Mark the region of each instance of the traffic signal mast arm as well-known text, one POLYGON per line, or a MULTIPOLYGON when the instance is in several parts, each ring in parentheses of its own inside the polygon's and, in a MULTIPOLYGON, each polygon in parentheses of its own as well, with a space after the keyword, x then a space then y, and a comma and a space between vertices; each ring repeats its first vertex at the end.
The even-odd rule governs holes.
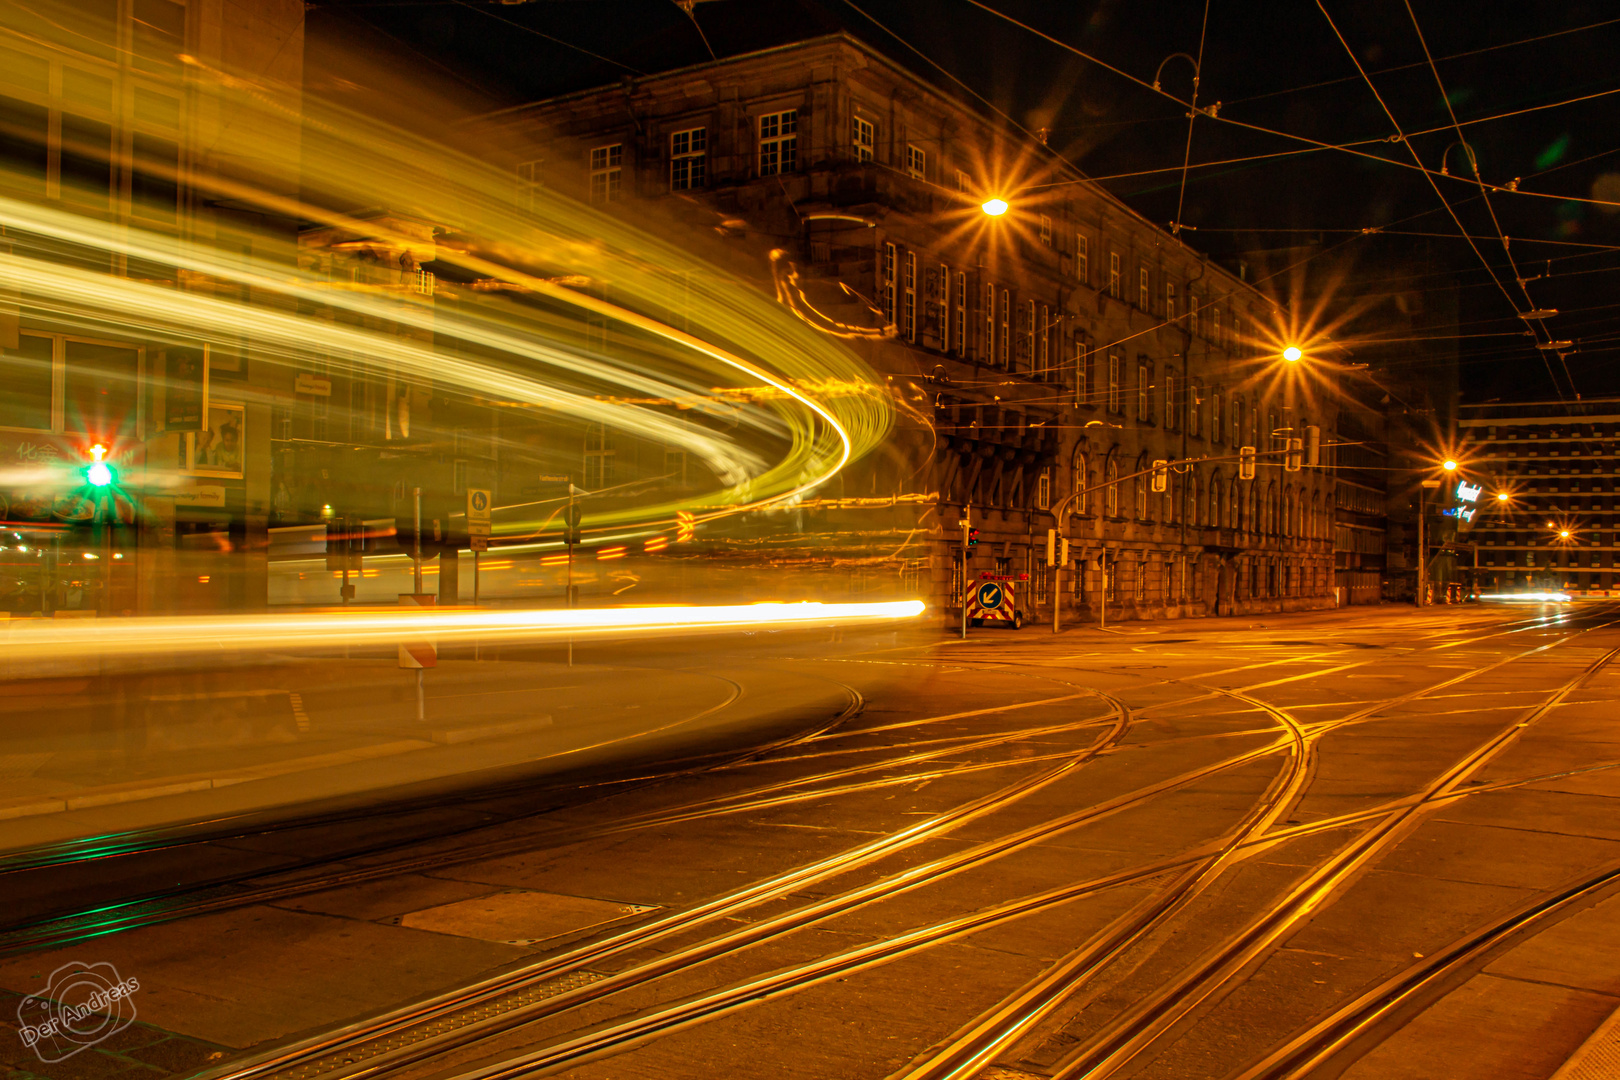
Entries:
MULTIPOLYGON (((1275 450, 1255 451, 1250 455, 1241 454, 1197 457, 1167 461, 1133 473, 1118 477, 1114 480, 1092 485, 1069 494, 1051 511, 1055 517, 1061 518, 1068 505, 1081 496, 1141 477, 1150 476, 1160 469, 1177 469, 1182 466, 1206 463, 1216 463, 1243 460, 1247 458, 1283 458, 1292 453, 1299 453, 1299 447, 1285 447, 1275 450)), ((1357 445, 1363 445, 1358 442, 1321 443, 1321 448, 1357 445)))

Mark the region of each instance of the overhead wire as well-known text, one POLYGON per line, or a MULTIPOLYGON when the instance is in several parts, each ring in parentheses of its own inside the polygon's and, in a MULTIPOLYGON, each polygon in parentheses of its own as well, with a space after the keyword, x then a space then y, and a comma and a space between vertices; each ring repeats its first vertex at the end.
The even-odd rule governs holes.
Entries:
MULTIPOLYGON (((1537 310, 1535 302, 1529 293, 1526 283, 1513 258, 1509 241, 1501 225, 1479 172, 1477 156, 1465 138, 1425 37, 1409 0, 1403 0, 1429 67, 1458 137, 1468 154, 1470 163, 1484 203, 1501 243, 1505 257, 1531 314, 1537 310)), ((1563 352, 1558 349, 1560 364, 1576 398, 1580 397, 1563 352)), ((1552 340, 1552 334, 1546 328, 1544 319, 1530 319, 1526 313, 1520 312, 1521 316, 1534 323, 1552 340)))
POLYGON ((1198 112, 1197 104, 1208 24, 1209 0, 1205 0, 1197 57, 1195 62, 1192 92, 1188 114, 1188 124, 1175 219, 1172 225, 1172 235, 1178 238, 1182 228, 1182 218, 1190 161, 1191 145, 1198 112))
MULTIPOLYGON (((1395 130, 1399 141, 1405 146, 1424 175, 1435 195, 1441 202, 1471 249, 1485 267, 1505 299, 1519 316, 1523 313, 1473 239, 1427 168, 1423 164, 1415 148, 1407 139, 1392 111, 1343 35, 1322 1, 1316 0, 1316 4, 1364 81, 1395 130)), ((1543 354, 1542 361, 1560 399, 1565 400, 1563 390, 1558 384, 1556 374, 1543 354)), ((1538 348, 1538 354, 1546 351, 1538 348)))

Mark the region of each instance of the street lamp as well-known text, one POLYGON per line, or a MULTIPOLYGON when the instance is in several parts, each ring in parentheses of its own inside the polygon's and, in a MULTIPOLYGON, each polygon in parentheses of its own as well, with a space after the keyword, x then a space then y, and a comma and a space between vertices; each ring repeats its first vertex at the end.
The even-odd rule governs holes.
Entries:
POLYGON ((1453 472, 1458 468, 1458 464, 1455 460, 1447 459, 1442 463, 1441 468, 1447 472, 1453 472))
POLYGON ((991 198, 982 204, 981 209, 987 216, 998 217, 1006 214, 1009 208, 1009 204, 1003 198, 991 198))
POLYGON ((1298 346, 1290 345, 1283 350, 1282 357, 1287 361, 1291 363, 1299 361, 1302 357, 1302 351, 1298 346))
POLYGON ((1501 491, 1496 494, 1496 500, 1501 503, 1509 502, 1511 497, 1509 493, 1505 491, 1501 491))

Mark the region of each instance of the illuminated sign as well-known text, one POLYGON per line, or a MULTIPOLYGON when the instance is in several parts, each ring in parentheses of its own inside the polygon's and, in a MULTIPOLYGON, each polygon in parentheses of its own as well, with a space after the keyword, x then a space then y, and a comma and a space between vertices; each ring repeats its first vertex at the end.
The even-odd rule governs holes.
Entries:
POLYGON ((1442 511, 1442 516, 1447 516, 1456 517, 1464 521, 1471 522, 1476 512, 1474 508, 1447 508, 1442 511))
POLYGON ((1471 485, 1464 481, 1460 481, 1457 486, 1456 497, 1462 501, 1471 502, 1476 501, 1482 491, 1482 487, 1477 485, 1471 485))

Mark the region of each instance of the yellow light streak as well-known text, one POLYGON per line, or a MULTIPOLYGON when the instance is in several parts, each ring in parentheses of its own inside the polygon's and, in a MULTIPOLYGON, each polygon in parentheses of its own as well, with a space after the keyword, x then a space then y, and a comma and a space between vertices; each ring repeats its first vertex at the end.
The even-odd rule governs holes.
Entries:
POLYGON ((14 620, 7 637, 7 655, 18 663, 155 655, 179 658, 218 654, 223 646, 235 651, 340 649, 347 646, 392 644, 412 640, 434 640, 441 644, 460 642, 532 642, 584 636, 628 638, 736 631, 764 627, 779 629, 872 624, 917 618, 925 608, 920 600, 886 602, 826 604, 820 602, 529 611, 390 608, 289 614, 185 617, 149 617, 57 623, 49 620, 14 620))

